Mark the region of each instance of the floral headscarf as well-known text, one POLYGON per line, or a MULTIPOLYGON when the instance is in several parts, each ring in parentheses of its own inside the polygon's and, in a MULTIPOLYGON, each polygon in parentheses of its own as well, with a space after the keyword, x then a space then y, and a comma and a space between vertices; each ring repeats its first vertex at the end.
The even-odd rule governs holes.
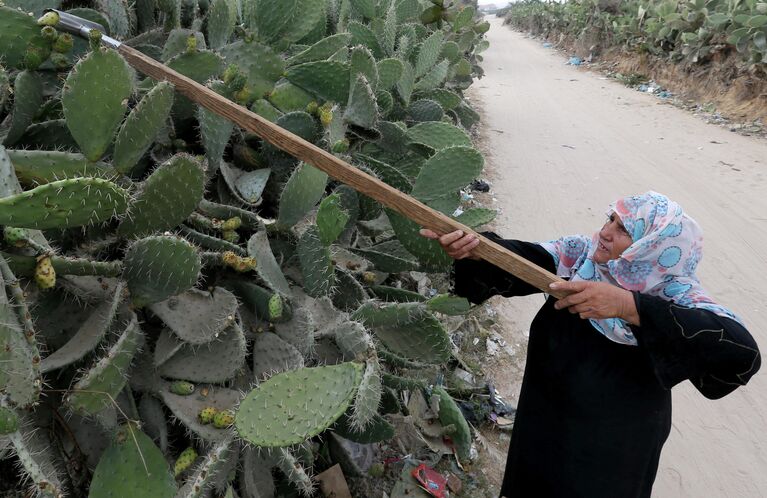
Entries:
MULTIPOLYGON (((663 298, 685 307, 706 309, 718 315, 741 321, 731 311, 717 304, 706 294, 695 274, 695 270, 702 257, 702 233, 697 223, 683 212, 681 206, 659 193, 651 191, 644 194, 623 198, 610 205, 606 215, 617 213, 633 242, 619 257, 604 264, 593 262, 593 256, 598 245, 598 231, 592 238, 582 235, 569 236, 541 244, 554 258, 558 276, 567 277, 572 281, 602 281, 611 283, 625 289, 663 298)), ((617 318, 589 320, 597 330, 615 342, 633 345, 637 342, 626 322, 617 318)))

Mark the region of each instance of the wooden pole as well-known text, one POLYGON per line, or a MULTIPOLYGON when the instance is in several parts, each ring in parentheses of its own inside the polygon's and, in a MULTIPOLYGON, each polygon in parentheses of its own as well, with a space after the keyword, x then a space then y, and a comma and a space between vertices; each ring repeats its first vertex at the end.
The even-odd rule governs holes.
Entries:
POLYGON ((559 277, 532 263, 474 231, 470 228, 431 208, 410 196, 401 192, 376 178, 352 166, 326 151, 280 127, 189 78, 184 76, 123 43, 117 49, 131 66, 156 80, 170 82, 185 96, 205 108, 232 121, 242 128, 255 134, 276 147, 323 171, 333 178, 346 184, 417 223, 442 235, 457 230, 476 235, 480 242, 472 252, 485 260, 511 273, 537 288, 558 298, 564 297, 567 293, 560 291, 552 291, 549 287, 550 283, 562 281, 559 277))

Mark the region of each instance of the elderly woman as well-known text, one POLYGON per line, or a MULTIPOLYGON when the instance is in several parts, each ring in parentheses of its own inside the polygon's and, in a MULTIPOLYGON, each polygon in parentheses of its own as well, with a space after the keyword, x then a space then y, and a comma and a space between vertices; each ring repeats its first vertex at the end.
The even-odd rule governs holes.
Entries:
MULTIPOLYGON (((594 237, 572 236, 540 244, 488 237, 521 256, 569 281, 551 286, 571 292, 565 299, 548 298, 531 324, 527 359, 501 493, 505 497, 558 497, 615 498, 650 497, 662 447, 671 428, 671 387, 687 379, 707 398, 719 399, 747 382, 760 366, 758 346, 735 314, 711 300, 701 286, 694 271, 701 258, 702 242, 699 226, 676 203, 655 191, 619 200, 608 209, 608 221, 594 237)), ((458 231, 441 236, 424 229, 421 235, 438 240, 447 253, 455 259, 455 292, 477 304, 497 294, 507 297, 532 294, 540 291, 491 264, 472 257, 472 250, 479 243, 475 236, 458 231)))

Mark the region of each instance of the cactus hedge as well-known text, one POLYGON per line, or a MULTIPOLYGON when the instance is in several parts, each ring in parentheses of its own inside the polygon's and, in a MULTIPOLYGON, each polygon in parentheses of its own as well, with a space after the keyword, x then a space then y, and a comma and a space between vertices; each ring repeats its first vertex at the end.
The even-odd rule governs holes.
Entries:
MULTIPOLYGON (((460 209, 459 191, 480 173, 483 162, 469 135, 479 118, 463 94, 482 70, 478 65, 487 24, 476 19, 474 8, 449 1, 395 0, 164 0, 16 1, 0 2, 0 361, 0 459, 14 458, 31 493, 48 497, 79 496, 274 496, 275 491, 312 495, 317 443, 346 440, 369 443, 390 439, 395 431, 384 416, 382 399, 398 390, 427 389, 451 357, 453 345, 439 316, 468 312, 467 301, 444 295, 429 300, 417 293, 410 271, 445 272, 450 262, 433 242, 420 237, 414 223, 195 104, 168 85, 137 74, 116 51, 56 30, 57 16, 43 9, 61 8, 102 25, 105 32, 440 211, 477 226, 493 219, 492 210, 460 209), (412 368, 419 369, 418 380, 407 377, 412 368)), ((447 391, 437 388, 447 422, 462 429, 456 440, 461 460, 468 455, 469 429, 447 391)))

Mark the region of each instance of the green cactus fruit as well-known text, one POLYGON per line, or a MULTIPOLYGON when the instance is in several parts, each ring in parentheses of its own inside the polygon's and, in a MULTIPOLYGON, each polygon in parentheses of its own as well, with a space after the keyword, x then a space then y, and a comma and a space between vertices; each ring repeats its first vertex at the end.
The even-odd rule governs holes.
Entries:
POLYGON ((154 236, 135 241, 125 253, 123 278, 128 285, 134 305, 141 307, 153 303, 161 301, 178 294, 194 286, 199 276, 201 265, 200 256, 192 245, 182 239, 172 236, 154 236))
POLYGON ((43 52, 49 49, 47 41, 40 35, 40 28, 34 18, 19 10, 8 6, 0 6, 0 58, 7 67, 18 68, 23 68, 26 54, 29 50, 43 52))
POLYGON ((335 273, 328 246, 322 243, 317 226, 310 226, 299 239, 297 250, 305 292, 312 297, 318 297, 329 295, 335 282, 335 273))
POLYGON ((119 338, 109 350, 107 354, 81 375, 65 398, 65 404, 77 413, 93 415, 112 405, 127 381, 125 373, 128 369, 143 340, 143 334, 138 324, 136 315, 132 313, 130 320, 119 338))
POLYGON ((71 64, 68 56, 60 53, 55 52, 50 55, 50 60, 52 64, 57 70, 61 71, 65 70, 69 68, 71 64))
POLYGON ((53 288, 56 283, 56 273, 51 262, 51 257, 47 255, 44 255, 37 258, 37 263, 35 268, 34 277, 36 283, 39 289, 46 290, 53 288))
POLYGON ((269 299, 268 303, 268 307, 269 317, 270 321, 275 321, 279 320, 282 316, 283 310, 283 301, 282 297, 278 294, 273 294, 269 299))
POLYGON ((213 426, 217 428, 222 429, 227 428, 233 425, 235 421, 235 413, 231 410, 221 410, 214 415, 213 422, 213 426))
POLYGON ((158 303, 150 305, 149 309, 179 338, 189 344, 199 345, 206 344, 218 338, 234 321, 237 311, 238 304, 235 296, 227 290, 221 287, 215 287, 211 292, 193 289, 158 303))
POLYGON ((103 454, 94 472, 90 487, 89 498, 108 498, 136 496, 159 498, 173 498, 177 490, 175 481, 163 453, 155 445, 151 438, 131 424, 127 424, 119 428, 112 444, 103 454))
POLYGON ((62 92, 62 104, 68 128, 85 156, 92 161, 96 161, 103 156, 111 142, 122 120, 127 108, 127 103, 133 89, 133 73, 129 66, 117 52, 109 49, 100 49, 91 53, 77 63, 67 77, 62 92))
POLYGON ((224 221, 222 225, 222 230, 235 230, 239 229, 242 225, 242 220, 239 216, 235 216, 224 221))
POLYGON ((290 286, 281 269, 272 251, 266 231, 262 230, 254 234, 249 240, 247 246, 248 254, 257 260, 259 264, 256 268, 256 272, 268 287, 288 298, 291 294, 290 286))
POLYGON ((321 124, 326 128, 330 127, 333 122, 333 118, 334 116, 332 108, 322 107, 319 111, 319 115, 321 124))
POLYGON ((138 194, 129 209, 129 215, 121 222, 117 232, 122 237, 136 237, 172 228, 178 225, 192 213, 203 196, 205 179, 205 175, 202 165, 192 156, 182 153, 174 156, 156 169, 152 173, 142 184, 138 194))
POLYGON ((175 477, 177 477, 191 467, 191 466, 197 458, 198 454, 193 447, 187 447, 178 457, 174 465, 174 473, 175 477))
POLYGON ((232 93, 243 89, 247 83, 247 76, 234 64, 229 64, 223 74, 222 78, 229 93, 232 93))
POLYGON ((210 424, 213 422, 215 416, 219 411, 214 407, 207 406, 200 411, 198 418, 201 424, 205 425, 210 424))
POLYGON ((331 147, 331 151, 334 153, 341 154, 348 152, 350 145, 350 143, 348 139, 337 140, 331 147))
POLYGON ((259 0, 257 8, 252 11, 249 21, 256 29, 261 39, 272 44, 278 40, 285 42, 295 42, 300 40, 310 33, 321 19, 326 16, 325 0, 291 0, 290 6, 286 5, 284 0, 259 0))
POLYGON ((229 0, 213 0, 208 10, 207 19, 207 23, 208 41, 211 48, 216 49, 225 45, 234 31, 237 19, 236 5, 229 0))
POLYGON ((41 30, 41 35, 51 46, 55 42, 58 37, 58 33, 56 29, 52 26, 44 26, 41 30))
POLYGON ((459 128, 448 123, 433 121, 419 123, 408 129, 407 133, 407 137, 410 142, 428 147, 436 151, 448 148, 454 146, 460 146, 471 147, 472 143, 471 139, 466 132, 459 128))
POLYGON ((0 199, 0 224, 26 228, 44 229, 76 227, 104 223, 116 215, 122 215, 127 209, 129 196, 128 192, 106 180, 95 178, 75 178, 75 179, 55 181, 18 194, 0 199))
POLYGON ((304 63, 327 59, 339 50, 348 46, 352 36, 348 33, 338 33, 322 39, 303 51, 289 58, 286 62, 287 67, 304 63))
POLYGON ((39 18, 37 20, 37 24, 40 26, 56 26, 60 20, 60 16, 58 12, 54 11, 49 11, 39 18))
POLYGON ((165 126, 173 104, 174 91, 172 85, 166 82, 160 82, 152 90, 148 92, 130 113, 118 131, 115 143, 112 163, 117 170, 122 173, 130 173, 133 168, 150 147, 161 129, 165 126))
POLYGON ((226 431, 217 429, 210 424, 202 424, 198 415, 206 408, 213 408, 217 411, 231 408, 237 404, 242 396, 239 391, 217 386, 198 386, 199 395, 189 396, 180 396, 170 393, 166 383, 159 391, 159 396, 174 416, 191 432, 196 436, 208 442, 221 441, 226 435, 226 431))
POLYGON ((343 363, 338 365, 308 368, 280 373, 261 384, 247 395, 240 404, 236 415, 235 426, 240 437, 257 446, 268 447, 283 447, 299 443, 318 434, 334 423, 348 408, 355 394, 362 377, 363 366, 355 363, 343 363))
POLYGON ((16 247, 25 247, 28 243, 29 234, 25 229, 7 226, 3 230, 3 234, 5 242, 10 245, 16 247))
POLYGON ((17 431, 19 427, 19 420, 18 416, 15 411, 9 408, 4 406, 0 406, 0 435, 5 435, 10 434, 17 431))
POLYGON ((43 102, 43 84, 39 75, 33 71, 26 70, 19 73, 16 78, 14 86, 14 102, 12 112, 10 118, 10 126, 3 142, 6 146, 16 143, 24 134, 27 129, 32 123, 36 114, 43 102))
POLYGON ((194 37, 197 50, 206 48, 204 36, 201 32, 189 29, 180 28, 171 30, 162 48, 161 59, 166 62, 179 55, 187 52, 190 37, 194 37))
MULTIPOLYGON (((271 316, 268 305, 274 293, 270 290, 264 288, 250 282, 239 280, 233 280, 228 284, 235 292, 242 302, 244 306, 256 315, 259 319, 270 322, 271 316)), ((283 301, 283 308, 279 321, 288 321, 292 316, 292 311, 288 301, 283 301)))
POLYGON ((191 395, 195 390, 195 384, 185 381, 174 381, 170 386, 170 391, 175 394, 180 395, 191 395))
POLYGON ((368 48, 376 59, 380 59, 384 57, 384 52, 379 43, 378 38, 372 29, 359 21, 353 21, 348 24, 347 29, 352 35, 351 46, 362 45, 368 48))
POLYGON ((287 68, 286 78, 292 83, 324 100, 343 104, 348 101, 350 86, 350 71, 348 65, 337 61, 324 60, 304 63, 287 68))
POLYGON ((231 44, 223 46, 219 49, 219 53, 225 58, 227 64, 235 64, 247 77, 247 82, 244 88, 250 93, 252 99, 259 99, 270 93, 274 88, 277 81, 281 78, 285 67, 281 56, 269 47, 255 42, 238 41, 231 44))
POLYGON ((321 201, 317 216, 317 226, 322 243, 328 246, 334 242, 341 234, 350 218, 349 213, 342 207, 340 195, 336 194, 331 194, 321 201))
POLYGON ((364 75, 359 75, 349 94, 349 100, 343 116, 345 121, 349 124, 365 128, 373 128, 378 118, 378 113, 376 101, 372 89, 364 75))
POLYGON ((305 111, 309 114, 315 115, 318 113, 319 109, 319 104, 315 101, 311 101, 306 107, 305 111))

